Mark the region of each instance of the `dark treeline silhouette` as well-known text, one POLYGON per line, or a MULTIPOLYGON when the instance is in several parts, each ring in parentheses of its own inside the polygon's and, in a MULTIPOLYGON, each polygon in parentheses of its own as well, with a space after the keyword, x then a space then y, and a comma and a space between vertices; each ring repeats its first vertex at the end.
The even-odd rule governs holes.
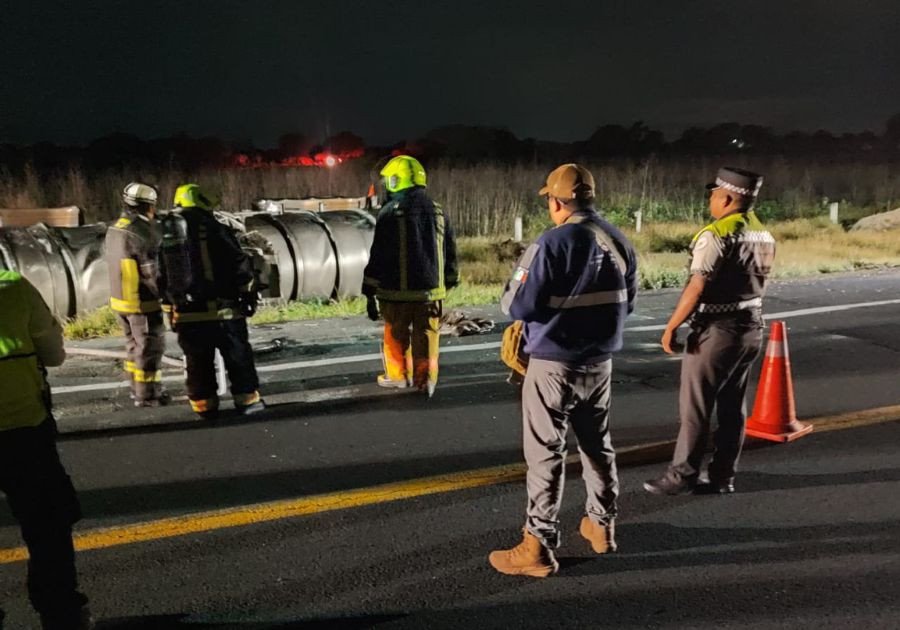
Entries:
POLYGON ((564 143, 517 137, 506 129, 474 126, 452 125, 436 128, 418 139, 385 147, 366 146, 362 138, 346 130, 322 141, 298 132, 284 133, 274 148, 257 148, 250 140, 227 141, 214 137, 193 138, 184 133, 165 138, 145 140, 131 134, 117 133, 102 137, 84 146, 60 146, 45 142, 27 146, 0 144, 0 168, 15 174, 29 166, 39 172, 58 171, 76 166, 89 172, 134 165, 191 170, 206 168, 269 166, 322 166, 323 156, 332 155, 345 159, 407 151, 425 158, 454 163, 494 162, 543 164, 569 160, 640 159, 650 155, 664 157, 720 155, 780 156, 831 161, 894 161, 900 158, 900 117, 900 112, 889 119, 881 133, 868 132, 834 134, 827 131, 778 133, 767 127, 729 122, 704 128, 690 127, 672 140, 640 121, 628 126, 613 124, 602 125, 583 141, 564 143))

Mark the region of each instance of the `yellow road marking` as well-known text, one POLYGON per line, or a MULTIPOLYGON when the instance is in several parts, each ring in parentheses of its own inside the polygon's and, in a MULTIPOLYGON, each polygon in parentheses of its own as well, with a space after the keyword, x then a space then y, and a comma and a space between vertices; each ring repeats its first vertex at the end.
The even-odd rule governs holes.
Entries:
MULTIPOLYGON (((275 501, 191 514, 128 525, 97 529, 76 533, 74 539, 76 550, 82 551, 156 540, 313 514, 365 506, 442 493, 519 481, 525 477, 526 467, 522 463, 492 467, 384 484, 372 487, 330 493, 301 498, 275 501)), ((805 420, 814 424, 817 432, 847 429, 900 420, 900 405, 805 420)), ((671 456, 674 440, 635 445, 617 449, 617 461, 620 466, 637 466, 666 460, 671 456)), ((27 550, 23 547, 0 549, 0 565, 27 560, 27 550)), ((567 465, 579 462, 578 454, 567 457, 567 465)))

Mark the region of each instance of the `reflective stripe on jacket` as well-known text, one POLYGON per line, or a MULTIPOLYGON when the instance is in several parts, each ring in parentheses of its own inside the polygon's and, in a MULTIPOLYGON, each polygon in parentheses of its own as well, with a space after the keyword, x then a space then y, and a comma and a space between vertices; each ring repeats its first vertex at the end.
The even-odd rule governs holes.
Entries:
POLYGON ((575 212, 562 224, 545 232, 523 254, 501 300, 502 309, 514 319, 525 321, 525 350, 531 357, 572 364, 586 364, 602 361, 621 348, 624 320, 633 309, 637 290, 637 272, 636 257, 631 245, 623 234, 592 210, 575 212))
POLYGON ((429 198, 422 187, 415 187, 396 194, 379 212, 368 263, 364 271, 363 293, 386 301, 423 302, 442 300, 446 297, 446 291, 458 284, 455 236, 441 207, 429 198))
POLYGON ((47 418, 49 414, 46 383, 41 369, 41 365, 52 366, 61 364, 65 357, 61 327, 34 286, 16 272, 0 270, 0 440, 3 431, 17 428, 37 426, 47 418))
POLYGON ((107 231, 105 244, 110 286, 110 307, 118 313, 127 314, 158 312, 160 308, 159 295, 157 285, 157 260, 160 242, 160 236, 155 222, 131 210, 126 210, 118 220, 107 231))

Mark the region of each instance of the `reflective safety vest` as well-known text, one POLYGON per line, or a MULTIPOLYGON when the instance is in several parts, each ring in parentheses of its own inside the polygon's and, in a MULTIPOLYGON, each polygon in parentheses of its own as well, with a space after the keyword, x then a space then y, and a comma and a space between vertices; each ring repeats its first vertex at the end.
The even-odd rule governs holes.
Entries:
POLYGON ((126 210, 120 218, 107 230, 106 241, 106 253, 110 285, 110 306, 116 313, 129 314, 158 312, 161 308, 157 286, 157 259, 160 242, 159 232, 154 222, 135 212, 126 210))
POLYGON ((35 325, 55 327, 57 330, 41 330, 37 331, 59 336, 59 344, 61 353, 61 332, 51 313, 35 288, 27 283, 19 273, 0 269, 0 440, 4 431, 17 428, 37 426, 47 418, 49 414, 46 383, 40 368, 37 350, 34 343, 35 325))
POLYGON ((730 214, 706 226, 695 235, 691 245, 691 272, 705 275, 707 280, 698 308, 699 313, 715 314, 760 308, 768 276, 771 272, 775 254, 775 240, 752 211, 730 214))

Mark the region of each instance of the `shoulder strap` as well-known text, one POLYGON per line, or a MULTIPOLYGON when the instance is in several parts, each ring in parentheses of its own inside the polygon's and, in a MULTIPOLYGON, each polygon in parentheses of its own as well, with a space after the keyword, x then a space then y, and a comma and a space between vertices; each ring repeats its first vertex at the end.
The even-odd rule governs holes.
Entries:
POLYGON ((583 224, 592 231, 599 246, 610 253, 617 267, 624 276, 627 271, 626 262, 611 236, 599 225, 585 217, 574 215, 571 222, 583 224))

